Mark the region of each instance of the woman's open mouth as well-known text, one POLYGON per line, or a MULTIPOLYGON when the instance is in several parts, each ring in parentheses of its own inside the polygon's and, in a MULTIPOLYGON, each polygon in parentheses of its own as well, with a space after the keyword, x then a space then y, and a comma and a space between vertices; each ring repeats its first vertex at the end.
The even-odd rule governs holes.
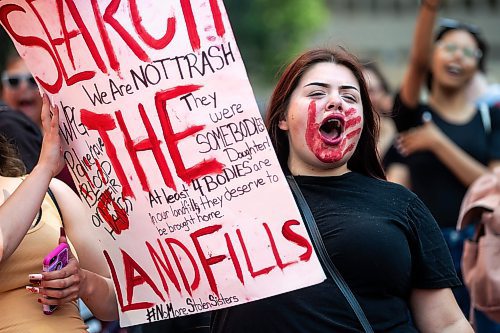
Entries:
POLYGON ((337 145, 341 142, 344 129, 345 122, 344 118, 340 115, 331 115, 323 120, 319 128, 320 135, 324 143, 328 145, 337 145))

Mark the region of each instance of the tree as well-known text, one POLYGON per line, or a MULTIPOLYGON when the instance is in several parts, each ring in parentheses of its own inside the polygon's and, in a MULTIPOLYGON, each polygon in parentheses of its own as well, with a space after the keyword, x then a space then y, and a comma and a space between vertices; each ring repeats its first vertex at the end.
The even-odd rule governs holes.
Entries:
POLYGON ((244 60, 250 77, 256 85, 269 85, 276 74, 289 59, 304 47, 306 40, 323 25, 328 17, 328 11, 324 0, 228 0, 224 1, 240 51, 244 60))
POLYGON ((6 58, 10 51, 13 46, 9 36, 8 35, 5 31, 1 25, 0 27, 0 46, 1 44, 0 51, 0 73, 3 72, 5 64, 6 58))

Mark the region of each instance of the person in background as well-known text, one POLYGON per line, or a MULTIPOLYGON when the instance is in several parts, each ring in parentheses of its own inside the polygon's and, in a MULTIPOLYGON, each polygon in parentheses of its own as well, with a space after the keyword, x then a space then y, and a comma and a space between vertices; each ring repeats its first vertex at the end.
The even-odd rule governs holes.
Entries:
POLYGON ((59 171, 63 164, 61 154, 58 121, 58 108, 49 111, 49 98, 44 97, 42 110, 42 122, 45 134, 39 160, 29 175, 24 176, 24 165, 15 155, 15 149, 0 135, 0 299, 0 332, 86 332, 84 323, 79 315, 76 299, 81 298, 96 316, 104 320, 114 320, 119 316, 114 289, 105 260, 90 230, 90 221, 87 211, 75 193, 62 182, 52 179, 59 171), (70 253, 70 259, 67 266, 57 271, 40 273, 43 258, 60 243, 68 241, 78 258, 70 253), (42 310, 42 304, 59 306, 51 315, 45 315, 42 310), (53 198, 47 191, 53 191, 53 198), (50 111, 55 115, 50 119, 50 111))
MULTIPOLYGON (((277 83, 268 106, 265 121, 283 171, 293 175, 310 207, 328 254, 356 297, 374 331, 381 332, 473 332, 471 327, 457 305, 450 288, 459 284, 450 256, 436 222, 418 197, 402 186, 384 180, 385 176, 377 154, 378 116, 372 106, 360 63, 351 55, 343 50, 318 49, 305 52, 287 67, 277 83)), ((273 332, 361 332, 361 326, 348 303, 332 279, 328 278, 322 283, 260 300, 217 311, 213 319, 212 332, 273 332)))
MULTIPOLYGON (((5 67, 1 77, 1 98, 5 104, 0 112, 0 134, 4 135, 16 145, 28 172, 30 172, 35 165, 40 152, 42 140, 41 108, 42 102, 36 81, 27 67, 24 61, 13 48, 7 55, 5 67), (15 112, 9 112, 7 108, 15 112)), ((77 192, 74 182, 68 169, 65 165, 56 177, 61 180, 77 192)))
POLYGON ((11 50, 6 59, 5 70, 2 74, 1 78, 2 82, 2 98, 5 103, 14 110, 19 111, 30 119, 36 124, 38 128, 42 128, 40 113, 41 113, 42 100, 38 89, 37 82, 30 72, 22 58, 13 50, 11 50))
POLYGON ((380 115, 380 135, 377 147, 382 160, 388 150, 392 145, 394 141, 396 130, 394 123, 390 116, 392 111, 393 101, 393 96, 388 83, 379 68, 374 62, 362 61, 363 67, 363 73, 368 89, 370 99, 375 110, 380 115))
POLYGON ((397 132, 394 122, 391 116, 394 98, 387 81, 375 63, 371 62, 363 61, 363 74, 367 83, 369 95, 374 108, 380 117, 380 136, 377 145, 378 152, 383 164, 387 180, 400 184, 408 188, 412 187, 409 181, 409 172, 404 160, 397 151, 394 145, 397 132))
POLYGON ((16 148, 27 170, 31 171, 36 164, 38 159, 42 142, 42 135, 38 127, 27 117, 22 113, 14 111, 0 100, 0 135, 2 135, 10 141, 16 148), (24 133, 21 136, 20 133, 24 133))
MULTIPOLYGON (((500 112, 492 110, 485 115, 489 118, 488 125, 478 107, 466 96, 469 84, 478 71, 484 71, 487 50, 486 45, 477 27, 450 20, 442 20, 433 42, 432 34, 435 21, 440 4, 439 0, 423 0, 418 16, 408 65, 394 107, 394 119, 400 134, 397 143, 399 151, 405 158, 405 162, 409 169, 412 190, 418 195, 429 208, 439 225, 451 252, 457 272, 460 276, 460 263, 463 247, 463 240, 471 234, 472 228, 462 233, 457 233, 456 226, 461 203, 469 185, 491 168, 500 165, 500 112), (426 103, 419 103, 422 85, 427 82, 429 93, 426 103)), ((453 290, 463 312, 468 315, 470 304, 466 288, 462 286, 453 290)), ((495 327, 489 326, 479 332, 494 332, 495 327)))

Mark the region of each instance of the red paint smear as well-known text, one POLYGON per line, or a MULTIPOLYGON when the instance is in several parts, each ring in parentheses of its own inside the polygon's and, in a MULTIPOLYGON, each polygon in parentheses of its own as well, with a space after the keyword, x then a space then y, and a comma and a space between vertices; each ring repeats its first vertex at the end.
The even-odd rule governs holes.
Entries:
POLYGON ((349 139, 350 139, 355 136, 359 134, 360 133, 362 129, 360 128, 358 128, 346 134, 346 138, 349 139))
POLYGON ((104 48, 109 60, 111 68, 116 72, 119 73, 120 69, 120 64, 117 58, 112 45, 107 31, 104 25, 104 21, 100 14, 100 10, 98 5, 97 0, 91 0, 91 4, 98 29, 100 37, 103 43, 104 48))
POLYGON ((196 51, 200 49, 200 39, 197 30, 197 28, 192 9, 190 0, 180 0, 181 7, 182 9, 186 24, 189 38, 193 51, 196 51))
POLYGON ((342 152, 343 148, 345 145, 345 139, 336 147, 331 146, 324 143, 320 135, 319 129, 320 125, 315 122, 316 114, 316 105, 315 101, 311 101, 308 109, 308 113, 307 126, 305 136, 306 143, 311 151, 321 162, 325 163, 329 163, 336 162, 342 159, 344 155, 342 152))
POLYGON ((165 183, 169 187, 176 190, 175 183, 164 156, 161 150, 160 145, 161 141, 157 137, 155 132, 146 114, 144 107, 139 103, 139 112, 144 124, 149 138, 152 143, 152 151, 165 183))
POLYGON ((101 166, 101 165, 98 160, 95 160, 96 165, 99 173, 100 175, 101 181, 102 179, 103 184, 107 184, 106 177, 105 178, 103 170, 101 166))
POLYGON ((81 109, 81 122, 90 129, 96 130, 98 129, 107 130, 111 130, 117 127, 111 115, 107 114, 97 114, 92 112, 85 109, 81 109))
POLYGON ((117 157, 116 149, 111 141, 107 132, 116 128, 116 124, 111 116, 106 114, 97 114, 82 108, 80 112, 81 121, 89 130, 97 130, 102 139, 108 156, 112 164, 116 174, 122 186, 122 196, 134 197, 133 193, 124 171, 117 157))
POLYGON ((284 223, 282 229, 282 233, 285 238, 286 239, 306 249, 306 250, 303 254, 299 256, 300 260, 305 261, 309 261, 312 255, 312 246, 308 240, 300 235, 291 230, 291 226, 296 225, 301 225, 297 220, 289 220, 284 223))
MULTIPOLYGON (((157 287, 153 281, 142 267, 132 258, 124 251, 122 249, 121 251, 123 259, 126 282, 127 292, 127 300, 129 304, 132 303, 133 295, 133 291, 135 287, 142 284, 147 283, 161 300, 165 303, 165 300, 162 294, 157 287), (139 273, 139 275, 135 275, 135 271, 139 273)), ((142 307, 149 307, 154 304, 148 302, 144 302, 142 307)))
POLYGON ((263 225, 268 236, 273 254, 276 261, 278 267, 282 270, 286 267, 297 262, 298 261, 287 262, 289 263, 283 263, 280 256, 274 240, 274 238, 269 227, 267 223, 263 223, 263 225))
MULTIPOLYGON (((79 35, 78 31, 74 30, 70 32, 68 32, 66 24, 65 19, 63 8, 62 0, 57 0, 56 2, 57 10, 59 15, 60 23, 61 28, 64 41, 67 51, 68 56, 73 67, 74 69, 75 67, 74 62, 74 58, 70 43, 70 39, 75 37, 79 35)), ((68 0, 68 3, 72 1, 68 0)))
MULTIPOLYGON (((57 51, 56 45, 57 46, 55 39, 52 39, 43 19, 32 3, 28 1, 28 4, 33 11, 37 17, 53 48, 55 56, 59 65, 58 68, 61 72, 68 85, 70 86, 78 82, 90 79, 95 75, 95 71, 87 71, 81 72, 69 77, 65 69, 62 61, 57 51)), ((75 15, 74 19, 76 24, 86 32, 86 27, 84 26, 82 21, 76 9, 72 11, 71 4, 72 4, 70 0, 68 0, 68 7, 71 13, 75 15)), ((90 36, 87 33, 85 40, 86 42, 90 39, 91 40, 90 36)), ((66 51, 70 52, 71 48, 66 51)), ((63 25, 62 21, 59 22, 63 25)), ((98 57, 98 53, 96 49, 97 55, 98 57)), ((62 39, 60 39, 62 44, 62 39)), ((67 38, 67 36, 64 37, 67 38)))
POLYGON ((79 188, 80 189, 80 193, 82 193, 85 197, 86 198, 91 198, 91 196, 90 196, 88 191, 85 189, 83 185, 85 184, 81 184, 79 188))
POLYGON ((179 86, 163 91, 157 92, 155 96, 155 101, 156 107, 166 143, 172 160, 176 168, 177 174, 183 181, 189 184, 193 180, 208 174, 218 174, 222 173, 224 165, 213 158, 201 162, 192 167, 186 169, 182 160, 178 146, 179 141, 198 132, 204 128, 204 125, 192 126, 187 128, 183 131, 175 133, 169 118, 167 115, 166 102, 171 99, 200 89, 203 86, 195 85, 186 85, 184 86, 179 86))
POLYGON ((120 36, 123 40, 137 57, 141 60, 145 62, 151 62, 148 56, 138 43, 134 39, 122 25, 113 17, 116 13, 120 4, 121 0, 112 0, 106 9, 103 15, 103 21, 109 24, 120 36))
POLYGON ((209 0, 210 5, 214 20, 216 30, 217 34, 219 37, 223 37, 225 33, 225 28, 223 23, 220 9, 218 4, 218 0, 209 0))
POLYGON ((196 262, 194 258, 186 246, 176 239, 169 238, 165 240, 167 244, 171 253, 176 255, 173 255, 174 260, 179 271, 181 275, 182 280, 186 290, 191 297, 192 295, 192 291, 198 288, 200 281, 200 275, 198 267, 196 262), (194 270, 195 277, 192 284, 190 286, 185 273, 178 258, 178 257, 171 244, 174 244, 181 248, 188 258, 189 259, 194 270))
POLYGON ((121 286, 118 279, 115 267, 107 251, 105 250, 104 249, 103 254, 110 269, 111 276, 114 282, 114 285, 116 289, 116 293, 120 307, 122 312, 124 312, 128 310, 135 310, 138 308, 129 308, 125 306, 124 305, 123 300, 123 296, 121 290, 121 286))
POLYGON ((100 214, 106 222, 116 234, 121 234, 121 232, 129 228, 129 220, 127 215, 124 209, 119 206, 112 198, 110 190, 106 189, 99 198, 98 207, 97 207, 100 214), (116 214, 116 218, 112 216, 108 209, 109 205, 112 205, 114 210, 116 214))
POLYGON ((230 257, 236 272, 236 274, 242 285, 244 285, 244 281, 241 266, 238 259, 235 251, 230 238, 228 234, 226 232, 224 235, 226 242, 230 257))
MULTIPOLYGON (((95 62, 98 67, 103 73, 107 73, 107 69, 105 64, 90 33, 87 28, 75 4, 73 0, 66 0, 65 2, 72 17, 78 27, 79 31, 81 34, 95 62)), ((61 25, 66 32, 66 27, 64 23, 64 16, 61 2, 60 7, 60 13, 61 25)), ((71 49, 69 43, 69 38, 73 38, 73 35, 66 36, 66 34, 64 34, 69 56, 71 52, 71 49)), ((75 69, 74 64, 71 56, 70 58, 75 69)), ((63 0, 58 0, 58 6, 61 1, 63 0)), ((96 74, 93 71, 94 75, 92 77, 96 74)))
POLYGON ((167 275, 170 281, 172 282, 179 293, 181 292, 180 284, 176 276, 169 259, 168 258, 164 248, 161 243, 161 241, 157 238, 157 242, 162 254, 162 255, 166 262, 167 263, 163 262, 158 254, 154 249, 150 243, 146 241, 145 243, 147 247, 154 264, 158 272, 164 288, 170 298, 169 288, 167 283, 164 277, 160 272, 160 266, 167 275))
POLYGON ((347 149, 345 150, 345 154, 346 154, 354 149, 356 145, 356 143, 351 143, 347 149))
POLYGON ((86 171, 84 171, 84 175, 87 180, 88 183, 90 184, 91 188, 95 188, 94 184, 91 181, 90 177, 86 171))
POLYGON ((176 28, 176 21, 175 17, 169 17, 167 21, 167 27, 164 36, 159 39, 157 39, 152 36, 147 32, 142 24, 142 18, 139 13, 136 0, 129 0, 130 8, 130 12, 132 20, 133 25, 139 36, 147 45, 155 49, 161 49, 167 46, 172 40, 175 34, 176 28))
MULTIPOLYGON (((8 4, 0 7, 0 19, 6 31, 8 31, 12 38, 22 45, 30 47, 37 46, 45 50, 52 59, 57 70, 57 78, 55 84, 50 84, 41 79, 39 76, 35 76, 40 85, 48 92, 52 94, 59 92, 62 86, 62 77, 58 60, 58 55, 52 52, 51 47, 42 39, 36 37, 30 36, 27 37, 18 35, 11 26, 8 16, 11 12, 19 11, 25 13, 27 12, 22 7, 12 4, 8 4)), ((32 8, 37 16, 46 34, 50 38, 48 31, 38 12, 35 11, 31 3, 28 3, 32 8)))
POLYGON ((240 229, 237 229, 236 232, 239 240, 241 244, 242 248, 248 268, 249 271, 252 277, 254 278, 260 275, 266 275, 276 266, 271 266, 267 267, 255 272, 248 253, 246 246, 241 233, 240 229))
POLYGON ((86 165, 89 170, 91 167, 89 160, 85 157, 83 159, 84 164, 86 165))
POLYGON ((346 117, 348 117, 356 113, 358 111, 355 108, 352 108, 348 109, 345 113, 346 117))
MULTIPOLYGON (((137 150, 132 139, 131 138, 128 129, 125 124, 121 111, 116 111, 115 113, 116 119, 124 137, 124 143, 139 179, 143 190, 146 192, 149 192, 149 186, 146 175, 137 155, 137 150)), ((151 144, 148 140, 149 145, 147 148, 151 148, 151 144)), ((141 104, 138 105, 141 106, 141 104)))
POLYGON ((226 255, 220 255, 208 258, 207 259, 205 255, 197 238, 214 233, 221 229, 223 225, 213 225, 198 230, 194 232, 190 235, 199 257, 203 268, 205 272, 211 289, 213 293, 218 294, 217 284, 210 266, 223 261, 226 257, 226 255))
POLYGON ((67 0, 66 3, 70 12, 82 35, 98 67, 103 73, 107 73, 107 69, 103 59, 102 59, 90 33, 87 29, 85 24, 82 19, 76 6, 72 0, 67 0))
POLYGON ((347 129, 360 123, 361 123, 362 119, 361 116, 357 116, 357 117, 350 119, 346 121, 345 128, 347 129))

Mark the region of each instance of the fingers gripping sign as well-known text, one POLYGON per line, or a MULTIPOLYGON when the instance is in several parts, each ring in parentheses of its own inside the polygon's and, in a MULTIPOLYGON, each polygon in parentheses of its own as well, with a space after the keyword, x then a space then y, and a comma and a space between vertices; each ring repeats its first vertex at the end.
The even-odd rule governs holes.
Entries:
POLYGON ((39 159, 39 164, 50 169, 53 176, 57 175, 61 170, 64 164, 62 157, 62 149, 59 131, 59 110, 58 106, 51 106, 47 95, 44 93, 41 117, 44 137, 43 140, 42 147, 39 159))

